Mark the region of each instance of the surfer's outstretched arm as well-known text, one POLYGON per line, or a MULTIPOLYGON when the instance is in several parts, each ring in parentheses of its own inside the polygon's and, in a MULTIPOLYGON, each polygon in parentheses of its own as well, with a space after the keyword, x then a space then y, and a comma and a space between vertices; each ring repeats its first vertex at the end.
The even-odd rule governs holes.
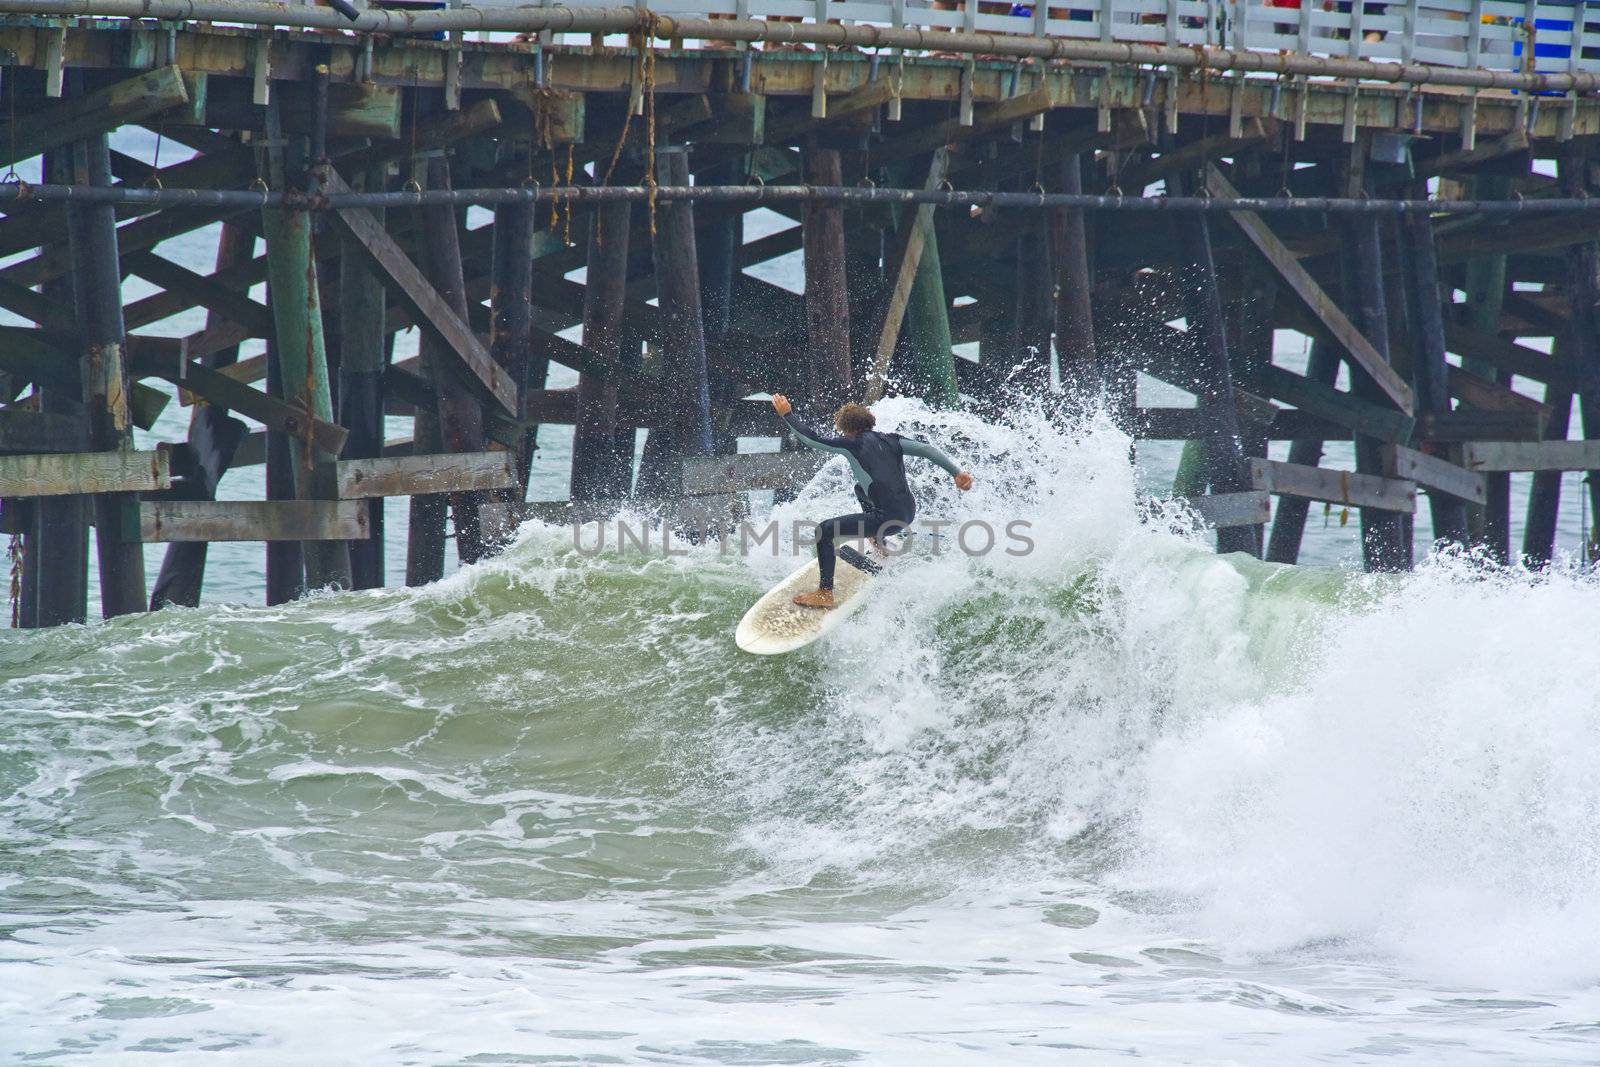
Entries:
POLYGON ((852 451, 846 439, 817 431, 803 423, 794 413, 787 399, 780 394, 773 396, 773 404, 785 425, 797 435, 807 446, 816 450, 849 455, 852 451))
POLYGON ((943 469, 955 479, 957 486, 963 490, 969 489, 972 484, 972 478, 970 474, 962 470, 949 457, 933 444, 910 438, 900 437, 901 451, 907 455, 915 456, 930 460, 943 469))

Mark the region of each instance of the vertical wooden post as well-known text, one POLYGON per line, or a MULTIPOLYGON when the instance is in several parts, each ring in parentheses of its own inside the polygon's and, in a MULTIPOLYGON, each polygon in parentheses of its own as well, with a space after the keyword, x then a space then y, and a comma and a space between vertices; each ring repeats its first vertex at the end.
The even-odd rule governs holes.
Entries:
MULTIPOLYGON (((88 499, 79 495, 35 498, 24 545, 24 582, 19 620, 24 627, 42 627, 87 621, 88 499)), ((41 411, 75 416, 83 411, 81 391, 36 385, 41 411)), ((42 168, 48 182, 67 185, 73 180, 69 149, 46 152, 42 168)), ((73 303, 71 278, 63 277, 44 283, 43 293, 60 304, 73 303)), ((13 92, 13 80, 8 73, 3 91, 13 92)))
MULTIPOLYGON (((273 606, 296 598, 303 592, 305 580, 303 543, 295 541, 267 541, 266 546, 266 603, 273 606)), ((266 440, 267 446, 265 484, 267 500, 289 500, 295 498, 295 463, 288 434, 268 429, 266 440)), ((269 339, 267 346, 267 392, 274 396, 284 396, 283 373, 276 340, 269 339)), ((273 303, 270 282, 267 302, 273 303)))
MULTIPOLYGON (((1196 376, 1201 382, 1198 399, 1206 432, 1204 447, 1206 477, 1212 493, 1239 492, 1247 487, 1223 310, 1206 214, 1188 212, 1177 221, 1179 245, 1193 283, 1189 296, 1191 329, 1197 332, 1201 359, 1196 376)), ((1259 553, 1254 530, 1249 527, 1225 527, 1217 530, 1217 551, 1259 553)))
MULTIPOLYGON (((1272 528, 1266 554, 1268 561, 1293 564, 1297 563, 1310 503, 1306 498, 1285 496, 1277 498, 1272 528)), ((1313 340, 1305 376, 1312 382, 1332 387, 1337 379, 1340 360, 1337 348, 1330 340, 1319 338, 1313 340)), ((1319 438, 1296 438, 1290 445, 1288 461, 1297 465, 1317 466, 1323 456, 1324 442, 1319 438)))
MULTIPOLYGON (((1387 311, 1378 220, 1376 216, 1356 216, 1347 221, 1345 250, 1342 258, 1345 298, 1352 322, 1386 361, 1390 355, 1387 311)), ((1403 523, 1398 513, 1365 507, 1360 512, 1363 558, 1367 571, 1394 571, 1407 569, 1410 557, 1403 523)), ((1357 472, 1382 476, 1384 472, 1380 441, 1359 433, 1354 436, 1357 472)), ((1353 393, 1380 402, 1382 395, 1370 376, 1353 365, 1350 369, 1353 393)))
POLYGON ((1052 383, 1052 343, 1056 314, 1056 274, 1052 264, 1053 233, 1042 225, 1031 225, 1016 241, 1016 257, 1014 281, 1015 303, 1012 328, 1014 358, 1023 369, 1022 383, 1033 395, 1044 396, 1050 392, 1052 383))
MULTIPOLYGON (((738 272, 737 255, 743 241, 743 210, 739 206, 702 203, 696 210, 695 235, 702 313, 702 327, 708 353, 714 353, 724 347, 730 327, 735 277, 738 272)), ((739 401, 738 384, 729 377, 708 371, 708 383, 713 412, 724 412, 739 401)), ((737 184, 744 173, 741 159, 707 167, 693 176, 696 185, 737 184)), ((725 430, 725 420, 717 419, 713 422, 713 452, 730 453, 737 451, 737 437, 725 430)))
MULTIPOLYGON (((935 407, 953 407, 959 400, 949 319, 949 305, 944 286, 936 229, 930 218, 906 309, 906 326, 902 339, 905 346, 907 382, 913 392, 935 407)), ((907 221, 914 220, 916 213, 907 211, 907 221)))
MULTIPOLYGON (((1444 331, 1432 223, 1425 214, 1409 213, 1401 222, 1410 326, 1412 331, 1413 373, 1418 413, 1450 411, 1444 331)), ((1435 539, 1466 544, 1467 532, 1465 505, 1458 499, 1442 493, 1428 493, 1435 539)), ((1368 286, 1378 290, 1381 301, 1381 264, 1376 263, 1358 268, 1368 286), (1375 278, 1368 272, 1378 269, 1375 278)), ((1420 182, 1410 195, 1425 198, 1426 190, 1420 182)), ((1374 473, 1381 473, 1381 463, 1373 459, 1374 473)), ((1363 438, 1357 439, 1359 461, 1363 438)))
MULTIPOLYGON (((1097 351, 1092 312, 1093 277, 1090 270, 1084 213, 1078 209, 1057 209, 1052 217, 1057 275, 1056 347, 1062 388, 1087 393, 1104 390, 1116 414, 1125 418, 1132 416, 1132 384, 1103 364, 1097 351)), ((1082 193, 1081 159, 1077 153, 1061 153, 1058 163, 1057 188, 1065 194, 1082 193)))
MULTIPOLYGON (((1532 569, 1548 566, 1554 555, 1564 471, 1540 471, 1534 472, 1528 500, 1521 552, 1524 564, 1532 569)), ((1573 407, 1573 392, 1554 386, 1546 386, 1545 403, 1552 409, 1545 434, 1548 440, 1565 440, 1569 433, 1573 407)), ((1565 338, 1557 338, 1554 348, 1554 357, 1560 362, 1571 365, 1571 341, 1565 338)))
MULTIPOLYGON (((651 437, 659 435, 647 485, 641 483, 641 491, 654 496, 675 495, 681 483, 678 462, 682 457, 710 453, 712 446, 706 354, 694 228, 694 209, 691 202, 677 201, 658 205, 653 253, 663 334, 661 341, 665 378, 661 425, 652 428, 651 437)), ((659 185, 687 185, 689 181, 687 149, 679 145, 658 149, 655 165, 659 185)))
MULTIPOLYGON (((76 310, 86 351, 81 363, 81 379, 90 428, 90 447, 94 450, 131 449, 134 443, 128 403, 129 381, 124 363, 125 330, 122 312, 121 279, 114 205, 71 203, 68 209, 69 231, 76 310)), ((147 609, 143 545, 124 540, 122 519, 126 509, 138 506, 136 493, 97 494, 94 504, 103 614, 106 618, 147 609)), ((112 184, 108 138, 103 132, 75 144, 73 158, 74 179, 78 184, 104 186, 112 184)))
MULTIPOLYGON (((571 496, 576 501, 626 496, 632 483, 633 431, 626 430, 626 453, 618 446, 621 436, 616 425, 618 384, 615 374, 580 373, 572 457, 571 496)), ((623 317, 629 249, 631 205, 624 202, 597 204, 591 215, 584 300, 583 343, 617 365, 623 363, 623 317)))
MULTIPOLYGON (((268 276, 284 400, 325 421, 333 421, 332 400, 328 370, 316 258, 313 251, 312 220, 307 211, 263 209, 263 235, 266 239, 268 276)), ((348 588, 351 583, 349 548, 346 541, 310 541, 303 544, 306 583, 311 588, 348 588)), ((313 499, 320 495, 316 466, 331 462, 335 457, 312 445, 308 438, 293 437, 290 441, 296 498, 313 499)), ((291 176, 303 171, 303 154, 297 159, 280 147, 269 150, 274 187, 286 188, 291 176)), ((282 140, 283 129, 276 100, 268 109, 267 127, 270 138, 282 140)))
MULTIPOLYGON (((440 436, 446 453, 481 452, 484 441, 482 408, 454 364, 442 351, 442 343, 425 331, 420 346, 422 363, 429 366, 437 398, 440 436)), ((423 253, 420 265, 425 276, 455 313, 466 322, 468 313, 456 209, 448 204, 426 205, 419 210, 419 231, 423 253)), ((477 561, 483 553, 478 511, 482 492, 459 492, 448 495, 454 520, 458 560, 465 564, 477 561)), ((424 188, 445 189, 450 187, 449 161, 437 153, 426 160, 424 188)))
MULTIPOLYGON (((196 468, 182 479, 181 490, 185 499, 214 500, 218 481, 232 461, 233 454, 245 431, 244 423, 207 403, 196 403, 191 412, 187 446, 196 468)), ((209 545, 205 542, 169 542, 151 596, 151 611, 169 604, 194 607, 199 605, 209 545)), ((214 264, 219 271, 252 259, 254 235, 235 223, 223 223, 214 264)), ((222 367, 237 362, 238 345, 221 350, 206 360, 208 366, 222 367)), ((219 328, 225 318, 213 311, 207 313, 206 329, 219 328)))
MULTIPOLYGON (((345 237, 346 249, 339 262, 339 321, 341 358, 339 366, 339 422, 350 432, 342 456, 353 459, 380 457, 384 442, 384 399, 382 381, 386 359, 385 328, 386 296, 382 281, 361 256, 354 254, 348 246, 355 239, 345 237)), ((361 503, 368 509, 369 538, 349 543, 352 584, 355 589, 381 588, 385 583, 384 498, 372 498, 361 503)), ((383 172, 377 169, 365 176, 365 189, 383 189, 383 172)), ((374 209, 373 215, 382 224, 383 209, 374 209)))
MULTIPOLYGON (((808 399, 820 409, 832 409, 851 395, 851 320, 846 272, 846 248, 843 205, 806 202, 802 212, 802 232, 805 281, 804 294, 809 353, 807 386, 808 399)), ((821 186, 843 186, 841 152, 812 144, 805 147, 806 182, 821 186)))
MULTIPOLYGON (((1464 323, 1474 330, 1491 335, 1498 335, 1502 307, 1507 285, 1507 256, 1502 254, 1471 258, 1465 265, 1466 302, 1462 308, 1464 323)), ((1510 473, 1489 471, 1486 475, 1486 503, 1482 507, 1468 506, 1467 513, 1469 533, 1495 560, 1505 564, 1510 558, 1510 473)), ((1500 176, 1480 176, 1471 183, 1475 196, 1481 199, 1505 198, 1509 190, 1509 180, 1500 176)), ((1467 359, 1462 361, 1464 370, 1509 386, 1511 377, 1480 361, 1467 359)))
MULTIPOLYGON (((506 204, 495 209, 491 267, 491 322, 490 351, 496 362, 508 372, 517 384, 519 403, 524 405, 530 390, 543 389, 548 369, 548 354, 532 351, 532 259, 537 210, 534 204, 506 204)), ((516 455, 518 487, 495 491, 494 498, 506 502, 519 502, 525 498, 539 428, 533 426, 523 434, 516 455)))

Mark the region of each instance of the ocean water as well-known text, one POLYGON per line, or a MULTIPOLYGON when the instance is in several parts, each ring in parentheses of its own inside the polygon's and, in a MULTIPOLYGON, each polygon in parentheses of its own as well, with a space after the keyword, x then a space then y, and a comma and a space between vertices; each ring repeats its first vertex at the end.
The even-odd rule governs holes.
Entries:
MULTIPOLYGON (((1537 578, 1436 558, 1411 575, 1374 579, 1334 568, 1283 568, 1214 553, 1172 510, 1141 505, 1125 436, 1099 420, 1063 426, 1021 409, 1002 427, 896 399, 880 414, 992 472, 963 496, 926 465, 916 473, 927 515, 1028 521, 1030 554, 909 553, 841 637, 784 658, 746 657, 729 639, 737 617, 792 561, 792 543, 744 557, 712 543, 665 552, 578 552, 570 530, 530 525, 506 554, 426 588, 326 594, 274 609, 225 603, 0 638, 0 1061, 17 1063, 460 1064, 1594 1063, 1600 1054, 1600 649, 1600 587, 1568 567, 1537 578)), ((849 506, 847 474, 831 466, 772 516, 782 523, 849 506)))

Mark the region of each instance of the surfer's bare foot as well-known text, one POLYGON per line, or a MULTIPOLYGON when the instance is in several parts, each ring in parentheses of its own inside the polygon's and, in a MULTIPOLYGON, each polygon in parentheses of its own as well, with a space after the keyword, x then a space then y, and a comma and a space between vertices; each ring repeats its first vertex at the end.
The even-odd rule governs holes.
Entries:
POLYGON ((824 609, 832 609, 835 605, 833 591, 829 589, 820 588, 812 592, 795 596, 792 600, 794 604, 804 607, 824 609))

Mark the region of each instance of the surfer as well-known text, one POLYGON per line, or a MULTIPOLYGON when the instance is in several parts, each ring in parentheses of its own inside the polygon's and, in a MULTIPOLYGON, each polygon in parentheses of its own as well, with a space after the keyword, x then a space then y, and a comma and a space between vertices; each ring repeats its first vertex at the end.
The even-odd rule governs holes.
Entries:
POLYGON ((904 457, 910 455, 932 460, 952 476, 958 489, 970 490, 974 479, 932 444, 894 434, 874 431, 875 417, 866 406, 848 402, 836 412, 834 422, 840 436, 822 434, 806 426, 794 415, 787 397, 774 393, 771 403, 783 422, 810 448, 845 455, 851 466, 862 511, 828 519, 819 524, 816 547, 820 578, 818 590, 793 597, 795 605, 825 609, 834 607, 833 584, 836 561, 834 539, 842 536, 869 539, 880 554, 885 553, 882 536, 908 527, 915 515, 916 503, 905 478, 904 457))

